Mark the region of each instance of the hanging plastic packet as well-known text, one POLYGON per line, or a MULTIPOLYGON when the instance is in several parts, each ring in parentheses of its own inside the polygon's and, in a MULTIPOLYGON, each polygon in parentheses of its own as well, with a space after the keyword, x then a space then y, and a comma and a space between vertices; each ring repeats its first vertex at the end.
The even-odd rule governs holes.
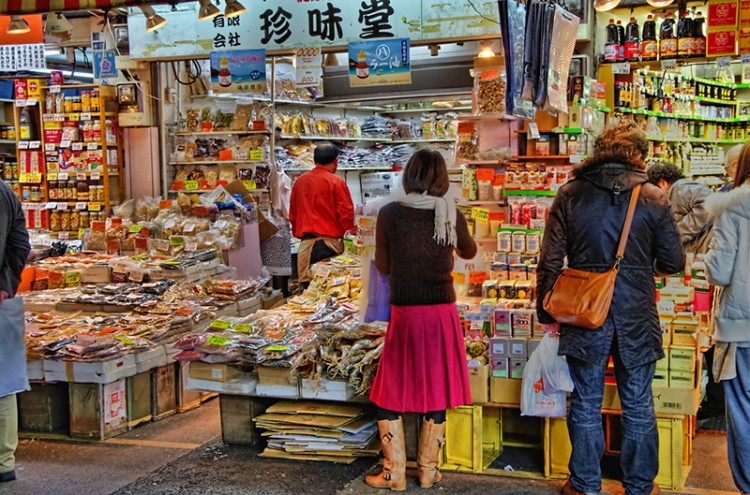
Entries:
POLYGON ((536 81, 536 90, 534 96, 534 103, 537 108, 543 108, 547 98, 547 92, 548 70, 550 59, 550 54, 553 26, 554 28, 555 6, 552 4, 543 4, 540 23, 541 27, 541 52, 539 55, 538 71, 536 81))
POLYGON ((508 26, 510 45, 509 52, 511 60, 507 63, 508 83, 508 98, 510 102, 506 111, 515 116, 526 119, 534 119, 536 111, 532 104, 522 98, 524 79, 524 49, 526 37, 525 29, 526 25, 527 9, 525 4, 512 0, 507 0, 508 26))
POLYGON ((525 39, 524 48, 523 71, 524 77, 523 84, 522 97, 524 101, 532 102, 534 98, 534 83, 536 76, 535 68, 538 55, 538 46, 539 32, 537 24, 539 9, 541 3, 537 0, 531 0, 527 5, 527 14, 525 26, 525 39))
POLYGON ((568 12, 558 5, 555 7, 554 18, 549 57, 550 63, 547 81, 547 99, 544 110, 549 113, 563 112, 567 114, 567 88, 570 65, 575 46, 575 41, 580 21, 578 17, 568 12))
POLYGON ((474 112, 476 115, 497 114, 504 114, 506 109, 506 103, 505 99, 506 93, 506 75, 502 67, 499 66, 494 68, 478 69, 473 69, 471 72, 474 79, 474 97, 475 105, 474 112))

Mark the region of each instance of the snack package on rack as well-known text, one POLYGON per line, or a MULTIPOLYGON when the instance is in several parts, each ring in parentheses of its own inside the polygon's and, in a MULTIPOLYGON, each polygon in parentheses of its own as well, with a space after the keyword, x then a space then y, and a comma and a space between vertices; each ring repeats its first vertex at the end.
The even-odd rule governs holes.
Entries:
POLYGON ((557 4, 554 8, 554 19, 551 35, 546 94, 546 99, 544 107, 545 111, 554 115, 558 112, 567 113, 568 109, 567 93, 568 77, 580 19, 557 4))
POLYGON ((466 161, 475 160, 480 150, 480 132, 481 122, 460 122, 458 125, 455 149, 455 161, 466 161))
POLYGON ((476 201, 478 194, 478 186, 476 174, 476 169, 472 168, 465 168, 462 173, 462 193, 464 198, 470 201, 476 201))
POLYGON ((142 222, 150 222, 154 220, 159 213, 159 206, 160 200, 157 198, 149 197, 145 197, 136 201, 134 221, 139 223, 142 222))
POLYGON ((506 75, 502 67, 496 67, 487 69, 472 69, 472 75, 474 79, 474 113, 478 115, 491 114, 504 114, 506 109, 506 75))

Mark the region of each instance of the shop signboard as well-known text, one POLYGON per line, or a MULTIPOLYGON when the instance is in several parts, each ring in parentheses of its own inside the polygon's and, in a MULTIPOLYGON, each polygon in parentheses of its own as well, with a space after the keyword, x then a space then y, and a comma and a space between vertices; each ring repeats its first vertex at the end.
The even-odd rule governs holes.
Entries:
POLYGON ((266 89, 266 58, 264 49, 255 49, 253 50, 215 50, 210 52, 211 86, 214 93, 264 93, 266 89))
POLYGON ((94 78, 97 80, 102 79, 115 78, 119 75, 116 66, 116 54, 115 50, 104 50, 102 51, 93 51, 94 65, 94 78))
POLYGON ((128 21, 130 36, 130 53, 133 58, 159 58, 193 56, 206 56, 211 50, 263 48, 270 52, 294 50, 311 46, 345 48, 348 43, 378 39, 409 38, 413 40, 434 40, 469 39, 473 37, 500 37, 497 3, 460 0, 448 2, 441 0, 328 0, 315 1, 285 0, 265 0, 261 5, 251 7, 243 14, 230 18, 220 15, 210 20, 199 21, 197 17, 198 2, 159 6, 154 4, 155 11, 167 19, 167 25, 150 33, 145 32, 145 18, 139 9, 131 9, 128 21))
POLYGON ((350 43, 348 50, 350 87, 358 87, 406 84, 411 84, 410 49, 410 41, 407 37, 398 39, 381 39, 370 41, 350 43))
POLYGON ((297 49, 295 59, 295 75, 297 87, 321 88, 322 76, 322 59, 321 50, 318 46, 313 48, 301 48, 297 49))

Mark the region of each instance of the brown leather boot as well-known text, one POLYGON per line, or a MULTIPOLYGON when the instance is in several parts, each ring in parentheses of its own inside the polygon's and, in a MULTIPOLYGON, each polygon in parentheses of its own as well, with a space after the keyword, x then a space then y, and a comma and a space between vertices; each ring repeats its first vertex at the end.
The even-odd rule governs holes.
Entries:
POLYGON ((563 495, 586 495, 585 492, 582 492, 578 490, 574 487, 573 486, 569 480, 568 479, 563 486, 561 493, 563 495))
POLYGON ((382 472, 376 475, 370 475, 366 476, 365 481, 369 486, 376 488, 390 489, 396 491, 402 491, 406 489, 406 456, 405 441, 402 418, 392 421, 384 420, 378 421, 378 425, 383 454, 383 468, 382 472))
POLYGON ((422 428, 420 436, 417 465, 418 463, 418 469, 419 485, 423 488, 431 488, 434 483, 442 481, 442 475, 439 470, 439 452, 445 441, 445 422, 437 424, 432 420, 422 420, 422 428))

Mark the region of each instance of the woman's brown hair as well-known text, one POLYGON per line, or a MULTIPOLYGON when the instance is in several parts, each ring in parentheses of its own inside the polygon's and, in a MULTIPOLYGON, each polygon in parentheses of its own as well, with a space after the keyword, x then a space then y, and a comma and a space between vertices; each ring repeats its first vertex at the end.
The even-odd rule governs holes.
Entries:
POLYGON ((745 143, 740 152, 740 156, 738 161, 734 179, 734 183, 735 187, 739 187, 750 180, 750 141, 745 143))
POLYGON ((605 127, 595 140, 593 156, 574 169, 574 175, 582 170, 591 166, 608 163, 616 163, 627 164, 645 171, 646 167, 645 159, 649 151, 649 143, 643 130, 634 121, 624 121, 605 127))
POLYGON ((445 160, 439 152, 427 149, 422 149, 413 154, 409 160, 404 171, 402 179, 402 183, 404 190, 407 194, 417 193, 418 194, 426 194, 430 196, 441 197, 445 195, 449 188, 449 179, 445 160))

